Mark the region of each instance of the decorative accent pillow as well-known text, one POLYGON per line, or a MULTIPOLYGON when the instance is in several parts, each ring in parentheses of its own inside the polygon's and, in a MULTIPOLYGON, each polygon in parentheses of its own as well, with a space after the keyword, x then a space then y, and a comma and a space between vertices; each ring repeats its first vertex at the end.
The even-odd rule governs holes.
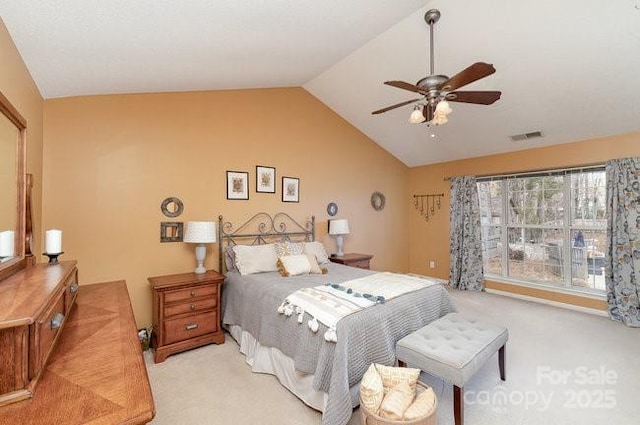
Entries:
POLYGON ((377 414, 384 396, 384 390, 382 380, 374 364, 371 364, 370 366, 363 376, 360 385, 360 396, 362 405, 369 411, 377 414))
POLYGON ((304 252, 307 254, 314 255, 316 258, 319 265, 324 265, 329 263, 329 258, 327 253, 322 243, 316 241, 313 242, 306 242, 304 245, 304 252))
POLYGON ((268 244, 264 245, 255 245, 251 246, 243 245, 237 245, 232 248, 235 254, 236 266, 241 275, 247 275, 264 272, 278 271, 277 262, 278 258, 273 244, 268 244))
POLYGON ((279 258, 277 262, 278 271, 279 271, 281 275, 285 277, 303 274, 323 274, 327 272, 326 268, 321 269, 318 264, 314 256, 303 254, 301 255, 286 255, 279 258))
POLYGON ((237 271, 237 268, 235 264, 235 253, 233 250, 233 246, 226 246, 226 247, 221 248, 225 250, 224 258, 225 262, 226 270, 229 271, 237 271))
POLYGON ((399 420, 403 420, 403 414, 412 403, 415 396, 415 389, 410 386, 407 382, 400 382, 389 390, 384 398, 380 407, 379 415, 384 418, 399 420))
POLYGON ((281 257, 291 255, 300 255, 304 253, 304 243, 300 242, 301 243, 293 243, 289 241, 283 241, 285 242, 275 243, 276 256, 281 257))
POLYGON ((420 369, 400 367, 394 367, 377 364, 375 365, 382 379, 385 392, 402 382, 407 383, 412 389, 415 392, 417 381, 420 373, 420 369))
POLYGON ((413 420, 427 416, 435 409, 436 401, 436 396, 432 388, 430 387, 418 394, 412 404, 408 407, 403 416, 405 420, 413 420))

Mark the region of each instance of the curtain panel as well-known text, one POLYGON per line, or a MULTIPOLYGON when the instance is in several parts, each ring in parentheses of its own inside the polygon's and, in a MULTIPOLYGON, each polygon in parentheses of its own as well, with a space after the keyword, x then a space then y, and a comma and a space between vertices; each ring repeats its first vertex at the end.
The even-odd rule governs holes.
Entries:
POLYGON ((476 290, 484 290, 484 283, 479 200, 475 176, 463 176, 451 178, 450 207, 450 285, 455 288, 465 290, 471 289, 476 290))
POLYGON ((640 327, 640 301, 638 280, 640 271, 640 158, 613 159, 606 164, 607 188, 607 204, 609 209, 607 216, 607 243, 605 257, 605 281, 609 314, 611 318, 633 327, 640 327))

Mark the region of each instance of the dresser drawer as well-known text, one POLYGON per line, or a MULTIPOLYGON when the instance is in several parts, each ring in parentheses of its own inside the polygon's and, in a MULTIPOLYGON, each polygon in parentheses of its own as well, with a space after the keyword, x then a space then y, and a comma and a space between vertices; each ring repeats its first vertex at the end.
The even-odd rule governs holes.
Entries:
POLYGON ((217 298, 213 296, 203 299, 195 300, 188 302, 183 302, 176 304, 169 305, 165 305, 164 310, 164 317, 168 318, 174 316, 181 314, 197 312, 201 311, 214 309, 217 305, 217 298))
POLYGON ((65 307, 64 314, 68 315, 75 300, 76 299, 79 288, 77 277, 77 272, 74 272, 67 281, 65 285, 65 307))
POLYGON ((165 344, 169 344, 180 341, 185 340, 202 335, 215 332, 219 330, 219 326, 216 312, 207 312, 189 316, 182 318, 171 319, 165 320, 163 324, 164 330, 165 344))
POLYGON ((177 302, 192 299, 199 297, 217 295, 217 286, 212 284, 213 285, 205 285, 195 286, 188 288, 176 290, 166 291, 165 296, 164 303, 170 303, 177 302))
POLYGON ((35 324, 36 327, 35 332, 37 336, 35 340, 36 344, 32 348, 32 356, 30 360, 30 378, 37 376, 40 372, 45 364, 54 342, 66 318, 65 313, 65 293, 61 292, 55 302, 43 316, 35 324))

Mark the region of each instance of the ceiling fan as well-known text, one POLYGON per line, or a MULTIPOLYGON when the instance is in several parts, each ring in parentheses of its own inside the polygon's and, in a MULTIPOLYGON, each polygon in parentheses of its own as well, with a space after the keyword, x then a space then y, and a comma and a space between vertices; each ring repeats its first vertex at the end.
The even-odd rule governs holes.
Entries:
POLYGON ((408 122, 415 123, 426 123, 430 125, 439 125, 447 122, 447 115, 452 111, 447 101, 489 105, 497 101, 501 95, 501 91, 455 91, 458 89, 473 82, 488 76, 495 72, 493 65, 482 62, 477 62, 450 78, 444 75, 434 75, 434 53, 433 26, 439 19, 441 15, 439 11, 434 8, 426 12, 424 18, 430 28, 430 75, 418 81, 415 85, 402 81, 387 81, 383 84, 421 94, 422 97, 406 101, 374 111, 372 114, 379 114, 416 102, 422 102, 415 106, 408 122))

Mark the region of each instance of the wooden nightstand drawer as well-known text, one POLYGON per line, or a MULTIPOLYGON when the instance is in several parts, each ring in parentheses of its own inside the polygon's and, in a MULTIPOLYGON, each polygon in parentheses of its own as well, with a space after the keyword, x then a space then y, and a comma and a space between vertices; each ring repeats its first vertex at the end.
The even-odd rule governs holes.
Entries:
POLYGON ((331 262, 342 264, 347 266, 359 268, 364 269, 370 269, 370 262, 373 257, 372 255, 364 254, 351 253, 347 253, 341 257, 333 256, 329 258, 331 262))
POLYGON ((365 269, 369 269, 370 267, 370 260, 368 259, 366 260, 362 260, 349 263, 348 265, 352 267, 360 268, 365 269))
POLYGON ((165 296, 165 303, 169 303, 193 299, 200 297, 208 296, 212 296, 217 294, 217 285, 200 285, 178 290, 166 291, 165 296))
POLYGON ((165 344, 169 344, 193 338, 202 335, 218 331, 219 325, 214 312, 207 312, 182 318, 165 320, 163 325, 165 333, 165 344))
POLYGON ((184 302, 176 304, 170 305, 165 305, 164 310, 164 314, 166 318, 186 313, 191 313, 214 309, 217 305, 217 298, 212 296, 210 297, 190 302, 184 302))

